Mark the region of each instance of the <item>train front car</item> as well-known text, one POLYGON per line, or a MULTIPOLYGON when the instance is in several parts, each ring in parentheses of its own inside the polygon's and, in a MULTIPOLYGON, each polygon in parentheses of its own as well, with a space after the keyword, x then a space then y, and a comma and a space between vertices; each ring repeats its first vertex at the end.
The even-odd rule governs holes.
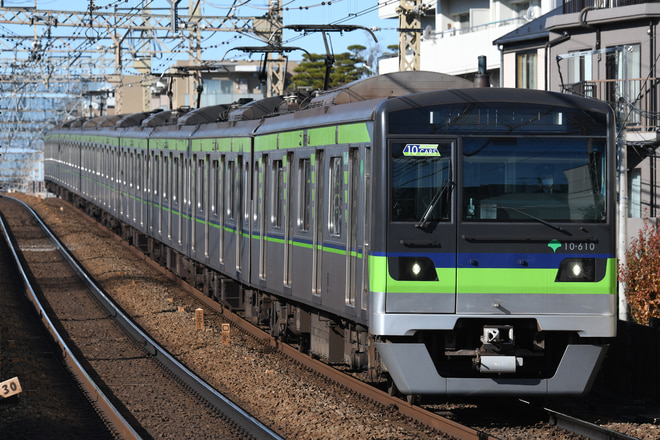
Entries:
POLYGON ((572 96, 530 90, 468 89, 428 93, 389 100, 381 105, 376 116, 377 129, 374 151, 374 218, 387 219, 374 225, 370 269, 370 328, 379 352, 397 388, 404 394, 496 394, 529 395, 584 394, 589 390, 607 350, 607 341, 616 335, 615 182, 615 149, 613 116, 607 104, 572 96))

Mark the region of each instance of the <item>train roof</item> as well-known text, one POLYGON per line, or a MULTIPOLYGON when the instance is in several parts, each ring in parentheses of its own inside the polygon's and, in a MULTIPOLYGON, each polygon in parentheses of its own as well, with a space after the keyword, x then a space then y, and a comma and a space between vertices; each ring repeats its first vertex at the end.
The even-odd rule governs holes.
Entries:
POLYGON ((405 72, 397 72, 371 77, 353 82, 319 94, 316 98, 312 99, 309 105, 310 108, 345 104, 376 99, 397 97, 419 93, 442 90, 474 87, 473 83, 462 78, 437 72, 419 71, 407 71, 405 72))
POLYGON ((540 90, 515 88, 495 88, 485 87, 481 88, 455 89, 439 91, 435 93, 425 93, 406 98, 398 97, 388 101, 386 105, 388 110, 399 109, 437 104, 439 102, 447 103, 454 102, 477 102, 526 103, 581 108, 585 110, 608 112, 612 109, 607 102, 601 100, 563 93, 540 90))
MULTIPOLYGON (((246 121, 261 121, 264 126, 259 132, 269 132, 279 130, 285 130, 289 127, 333 124, 370 118, 380 102, 392 98, 432 91, 474 87, 473 83, 462 78, 436 72, 416 71, 391 73, 362 79, 327 91, 315 92, 309 95, 299 93, 287 96, 277 96, 254 101, 240 100, 236 103, 211 106, 188 111, 184 110, 163 111, 159 110, 68 121, 60 125, 55 129, 69 129, 76 128, 87 130, 127 129, 132 132, 148 127, 160 132, 178 132, 185 126, 200 126, 203 130, 214 131, 215 128, 225 130, 237 124, 244 127, 233 131, 243 132, 247 129, 256 130, 256 124, 242 124, 246 121), (334 109, 347 104, 353 105, 334 109)), ((189 129, 183 129, 182 134, 189 133, 189 129)))

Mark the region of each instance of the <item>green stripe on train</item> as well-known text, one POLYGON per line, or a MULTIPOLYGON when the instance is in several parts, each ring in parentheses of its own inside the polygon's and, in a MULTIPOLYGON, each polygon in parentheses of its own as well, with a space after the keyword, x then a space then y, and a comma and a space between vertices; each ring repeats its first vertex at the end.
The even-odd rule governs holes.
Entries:
MULTIPOLYGON (((454 278, 458 283, 458 294, 616 294, 617 259, 612 258, 607 261, 606 276, 599 282, 556 282, 557 269, 499 268, 436 268, 438 280, 450 280, 452 287, 454 278)), ((387 263, 387 257, 377 256, 369 256, 369 281, 371 291, 378 292, 401 293, 450 293, 442 281, 400 281, 392 279, 389 275, 387 263)))
POLYGON ((616 259, 610 258, 607 263, 606 273, 602 280, 595 282, 556 282, 557 269, 504 268, 459 268, 457 277, 459 289, 458 293, 468 294, 473 293, 502 293, 525 294, 531 293, 544 294, 616 294, 616 286, 617 268, 616 259))
POLYGON ((358 123, 354 124, 341 125, 338 127, 337 140, 337 144, 354 143, 362 143, 371 142, 371 138, 366 123, 358 123))

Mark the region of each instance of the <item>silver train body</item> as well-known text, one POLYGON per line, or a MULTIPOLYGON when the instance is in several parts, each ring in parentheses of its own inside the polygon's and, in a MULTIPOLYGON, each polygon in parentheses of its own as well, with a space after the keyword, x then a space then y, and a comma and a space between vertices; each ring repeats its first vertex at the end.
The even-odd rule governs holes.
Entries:
POLYGON ((386 371, 402 394, 582 394, 589 390, 616 330, 615 163, 613 116, 605 103, 541 91, 472 88, 471 83, 450 76, 421 72, 407 72, 372 78, 324 93, 304 103, 276 97, 237 106, 218 106, 185 113, 163 112, 115 116, 65 122, 48 133, 45 144, 45 173, 48 189, 80 206, 142 247, 159 261, 229 307, 243 311, 248 319, 268 326, 275 336, 297 340, 302 350, 333 363, 346 363, 374 374, 386 371))

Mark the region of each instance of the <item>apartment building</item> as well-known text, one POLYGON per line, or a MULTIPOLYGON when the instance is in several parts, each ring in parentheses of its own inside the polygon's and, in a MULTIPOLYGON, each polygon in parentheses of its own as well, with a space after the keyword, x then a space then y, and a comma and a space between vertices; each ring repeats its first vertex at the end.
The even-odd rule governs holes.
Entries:
MULTIPOLYGON (((500 85, 500 51, 491 43, 496 39, 521 27, 556 8, 562 0, 421 0, 421 8, 424 13, 420 17, 422 26, 420 48, 421 70, 436 71, 465 77, 471 79, 477 71, 477 60, 479 56, 486 56, 488 72, 493 85, 500 85)), ((381 1, 379 12, 380 18, 398 18, 398 2, 386 5, 381 1)), ((398 58, 389 58, 379 61, 379 73, 386 73, 398 70, 398 58)))
POLYGON ((521 87, 543 89, 586 96, 609 102, 614 110, 619 124, 619 135, 627 155, 628 225, 628 236, 635 236, 644 218, 657 219, 660 215, 660 175, 658 171, 657 148, 660 143, 658 132, 658 110, 660 106, 657 74, 660 51, 658 44, 658 24, 660 20, 660 1, 620 0, 572 0, 522 27, 495 40, 494 44, 501 52, 502 85, 508 87, 521 87))

